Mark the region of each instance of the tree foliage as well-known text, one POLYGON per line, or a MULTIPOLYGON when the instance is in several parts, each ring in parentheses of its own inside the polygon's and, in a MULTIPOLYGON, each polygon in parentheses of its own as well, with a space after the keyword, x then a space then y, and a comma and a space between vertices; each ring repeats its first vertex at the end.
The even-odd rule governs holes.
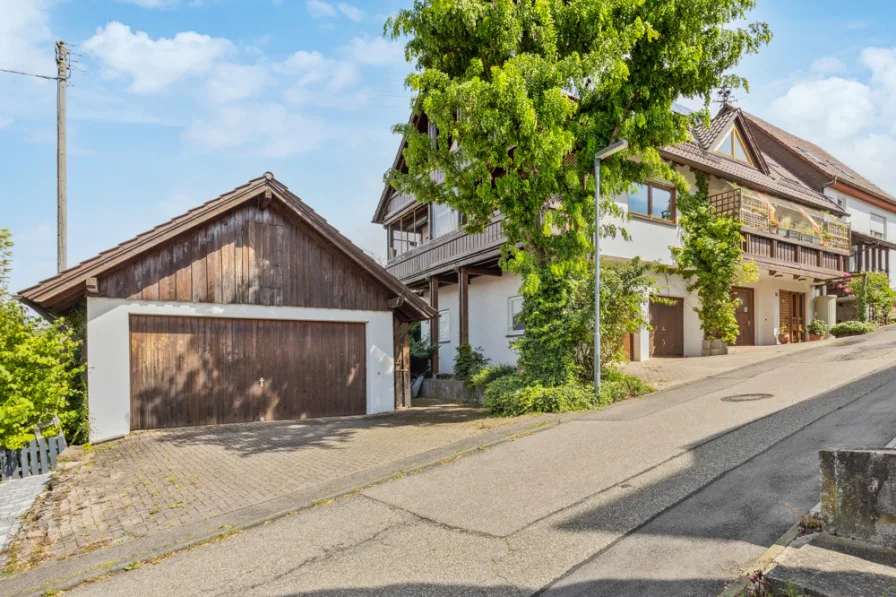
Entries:
POLYGON ((708 109, 686 116, 672 111, 672 104, 681 96, 702 98, 707 109, 713 89, 746 87, 747 81, 728 71, 746 54, 755 52, 772 37, 764 22, 738 26, 755 4, 752 0, 417 0, 386 22, 386 32, 394 38, 408 38, 406 56, 418 69, 406 79, 414 94, 414 113, 425 113, 438 130, 436 143, 411 123, 394 127, 408 141, 404 154, 407 172, 391 171, 386 177, 397 190, 414 194, 419 201, 450 205, 466 216, 468 232, 481 231, 499 211, 504 217, 503 228, 513 255, 507 262, 523 273, 538 277, 531 267, 578 259, 591 250, 594 219, 594 154, 619 138, 629 140, 630 151, 607 159, 601 170, 602 209, 614 214, 617 206, 608 198, 636 183, 660 176, 685 189, 684 179, 659 158, 659 148, 688 140, 690 125, 708 122, 708 109))
MULTIPOLYGON (((526 333, 515 343, 520 355, 518 363, 526 378, 549 386, 562 384, 577 380, 590 380, 593 376, 594 306, 595 283, 590 261, 583 259, 574 267, 565 268, 563 275, 554 275, 551 268, 542 269, 537 291, 531 292, 524 286, 524 301, 520 318, 526 327, 526 333)), ((650 323, 644 317, 643 304, 654 285, 653 279, 648 275, 650 265, 636 258, 630 262, 613 262, 601 260, 601 361, 604 368, 609 369, 626 358, 623 344, 626 335, 639 332, 650 323)))
POLYGON ((896 292, 891 288, 889 277, 886 272, 869 272, 853 276, 849 283, 848 287, 856 298, 857 316, 860 321, 872 321, 878 323, 886 323, 886 319, 893 308, 896 301, 896 292))
POLYGON ((706 341, 720 339, 727 343, 735 342, 739 331, 736 315, 739 299, 731 295, 733 285, 751 282, 758 278, 758 270, 753 262, 743 263, 742 258, 742 248, 741 223, 733 218, 718 216, 708 202, 708 176, 703 173, 696 172, 697 186, 693 193, 680 194, 677 206, 682 214, 679 222, 682 229, 682 246, 671 249, 680 269, 690 282, 688 290, 697 292, 700 299, 700 307, 693 308, 698 314, 706 341))
POLYGON ((9 294, 8 281, 12 258, 12 240, 8 230, 0 229, 0 447, 15 449, 34 438, 38 425, 44 435, 52 435, 58 432, 60 423, 65 424, 75 416, 68 402, 77 394, 78 378, 83 368, 78 358, 78 340, 61 319, 49 324, 29 314, 23 306, 9 294))

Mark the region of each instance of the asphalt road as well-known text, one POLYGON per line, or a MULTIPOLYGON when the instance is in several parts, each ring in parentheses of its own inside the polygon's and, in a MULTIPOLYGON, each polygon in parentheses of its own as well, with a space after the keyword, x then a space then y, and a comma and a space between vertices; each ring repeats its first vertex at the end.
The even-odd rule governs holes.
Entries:
POLYGON ((866 338, 836 343, 609 408, 527 437, 272 523, 225 540, 74 590, 73 595, 105 597, 137 595, 342 596, 566 595, 613 596, 714 596, 818 500, 817 449, 836 446, 881 447, 896 436, 896 330, 885 330, 866 338))

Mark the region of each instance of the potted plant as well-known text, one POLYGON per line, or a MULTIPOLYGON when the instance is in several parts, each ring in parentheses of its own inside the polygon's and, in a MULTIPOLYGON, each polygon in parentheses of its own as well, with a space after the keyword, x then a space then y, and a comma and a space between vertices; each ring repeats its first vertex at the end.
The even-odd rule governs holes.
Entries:
POLYGON ((776 233, 781 236, 787 237, 792 226, 792 220, 789 216, 785 216, 780 219, 777 226, 776 233))
POLYGON ((829 329, 828 325, 823 321, 819 319, 813 319, 808 326, 808 329, 810 341, 814 341, 823 340, 829 329))
POLYGON ((791 338, 789 332, 785 331, 784 328, 781 328, 777 336, 778 342, 781 344, 786 344, 790 343, 791 338))

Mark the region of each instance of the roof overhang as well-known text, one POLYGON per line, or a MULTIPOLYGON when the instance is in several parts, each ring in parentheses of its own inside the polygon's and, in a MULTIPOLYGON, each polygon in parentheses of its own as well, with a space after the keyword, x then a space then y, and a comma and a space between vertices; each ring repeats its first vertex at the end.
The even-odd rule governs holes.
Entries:
POLYGON ((59 314, 87 293, 87 279, 103 276, 123 267, 147 252, 204 223, 209 221, 246 202, 257 199, 266 202, 277 200, 313 230, 390 292, 396 300, 392 301, 396 314, 403 319, 412 321, 433 318, 437 312, 372 258, 354 244, 270 174, 265 175, 214 199, 119 245, 20 292, 23 302, 35 308, 53 314, 59 314))

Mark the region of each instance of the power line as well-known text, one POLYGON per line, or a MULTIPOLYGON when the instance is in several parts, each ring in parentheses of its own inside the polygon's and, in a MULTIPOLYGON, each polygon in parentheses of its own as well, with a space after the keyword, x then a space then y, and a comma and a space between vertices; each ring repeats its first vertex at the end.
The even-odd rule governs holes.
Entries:
POLYGON ((42 75, 31 73, 13 70, 5 69, 0 68, 0 72, 4 72, 6 73, 33 77, 48 80, 59 80, 59 77, 42 75))

